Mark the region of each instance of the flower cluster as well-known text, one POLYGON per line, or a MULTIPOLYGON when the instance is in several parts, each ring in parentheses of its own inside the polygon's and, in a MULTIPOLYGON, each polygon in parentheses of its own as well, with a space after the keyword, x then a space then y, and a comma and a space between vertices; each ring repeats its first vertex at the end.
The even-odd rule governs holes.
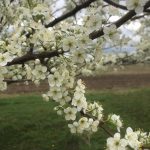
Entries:
MULTIPOLYGON (((124 138, 121 138, 120 130, 123 125, 119 115, 108 115, 104 114, 102 105, 97 102, 87 102, 85 91, 85 85, 82 80, 78 78, 84 73, 89 74, 98 67, 105 65, 111 61, 115 64, 117 57, 111 55, 106 58, 102 53, 104 46, 110 44, 118 44, 119 38, 117 26, 108 19, 112 14, 105 14, 103 7, 108 7, 104 5, 102 0, 97 1, 90 6, 81 16, 83 15, 82 19, 80 19, 80 23, 72 21, 71 19, 52 28, 47 28, 46 26, 47 20, 51 20, 53 15, 51 12, 51 8, 49 2, 43 2, 39 0, 38 3, 26 1, 22 1, 22 3, 12 1, 11 3, 6 1, 5 7, 0 1, 0 7, 3 5, 2 9, 0 12, 3 16, 0 20, 8 25, 0 27, 1 32, 0 39, 0 90, 5 90, 7 87, 6 79, 11 79, 12 81, 28 79, 38 85, 41 81, 46 80, 48 81, 49 89, 46 94, 42 95, 44 100, 48 102, 52 99, 57 105, 54 109, 58 115, 62 115, 65 119, 72 134, 73 133, 79 134, 86 133, 91 134, 98 131, 99 128, 106 124, 111 125, 113 124, 118 130, 114 135, 114 137, 107 138, 107 150, 125 150, 129 147, 135 150, 139 149, 143 145, 149 143, 150 135, 139 131, 134 132, 131 128, 127 128, 124 138), (89 34, 94 30, 98 30, 101 29, 103 34, 100 39, 91 40, 89 34), (12 65, 8 65, 12 61, 16 62, 12 65)), ((142 12, 147 0, 127 0, 127 8, 130 10, 135 10, 136 13, 142 12)))
POLYGON ((87 108, 87 104, 86 99, 84 94, 85 92, 84 88, 85 89, 84 83, 83 85, 82 80, 78 80, 77 83, 77 85, 75 89, 74 95, 72 101, 72 105, 77 107, 78 112, 79 111, 83 110, 85 112, 87 108))
POLYGON ((0 91, 3 91, 7 89, 7 85, 5 81, 4 83, 4 76, 7 72, 7 69, 3 67, 0 66, 0 91))
POLYGON ((0 53, 0 66, 6 66, 9 61, 10 63, 13 59, 12 55, 11 57, 10 54, 7 52, 3 53, 0 53))
POLYGON ((92 103, 89 103, 88 108, 88 112, 89 112, 100 121, 101 119, 102 121, 103 113, 103 109, 101 105, 96 102, 92 103))
POLYGON ((75 120, 76 118, 77 109, 75 107, 73 108, 69 107, 65 109, 64 108, 65 118, 67 120, 75 120))
POLYGON ((95 132, 98 130, 99 121, 98 120, 94 121, 91 117, 88 121, 88 118, 84 117, 83 117, 77 122, 73 122, 73 124, 68 124, 68 126, 70 129, 71 133, 75 133, 82 134, 84 130, 85 131, 86 131, 90 133, 95 132))
POLYGON ((139 14, 137 13, 142 13, 144 9, 144 7, 146 3, 148 0, 126 0, 126 3, 128 10, 135 10, 136 13, 139 14))
POLYGON ((107 139, 107 149, 110 150, 126 150, 128 148, 132 149, 137 150, 143 147, 141 146, 144 144, 145 144, 148 139, 149 135, 148 135, 145 133, 138 131, 133 131, 131 127, 129 127, 126 129, 126 133, 124 137, 125 138, 121 138, 121 137, 120 133, 116 133, 115 132, 114 137, 111 137, 107 139))
POLYGON ((35 63, 35 67, 32 71, 32 77, 35 79, 33 79, 35 82, 40 80, 44 80, 46 77, 47 71, 47 67, 46 66, 42 66, 39 61, 38 59, 35 63))
POLYGON ((118 39, 117 28, 115 24, 112 24, 112 25, 104 27, 103 32, 104 32, 104 36, 105 40, 109 40, 118 39))
POLYGON ((98 7, 93 4, 93 5, 90 6, 92 7, 89 7, 87 12, 84 18, 85 25, 88 29, 87 33, 88 31, 88 33, 96 29, 97 29, 101 28, 102 24, 102 19, 103 19, 101 14, 102 12, 102 7, 100 4, 99 7, 98 7))
POLYGON ((119 132, 120 132, 120 129, 123 125, 122 120, 121 122, 120 116, 119 116, 115 114, 111 115, 108 116, 108 117, 110 121, 111 122, 116 126, 119 132))

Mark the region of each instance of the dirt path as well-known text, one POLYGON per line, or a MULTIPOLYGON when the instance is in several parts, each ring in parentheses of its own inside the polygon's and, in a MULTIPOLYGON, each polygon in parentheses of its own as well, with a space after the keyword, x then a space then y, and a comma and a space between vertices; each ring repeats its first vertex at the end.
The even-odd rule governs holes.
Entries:
POLYGON ((123 74, 119 75, 115 74, 116 75, 105 75, 98 77, 96 77, 84 78, 85 83, 87 83, 89 89, 97 90, 98 89, 118 89, 122 88, 124 89, 133 88, 150 87, 150 74, 123 74))
MULTIPOLYGON (((115 74, 104 75, 97 77, 84 77, 83 79, 86 84, 87 88, 87 89, 92 90, 103 90, 110 89, 108 90, 119 89, 137 88, 150 87, 150 73, 146 74, 119 74, 121 75, 115 74)), ((37 87, 32 83, 27 86, 23 84, 13 84, 9 85, 9 86, 7 91, 3 92, 4 94, 21 93, 41 92, 49 90, 48 89, 48 85, 46 82, 42 82, 40 86, 37 87)))

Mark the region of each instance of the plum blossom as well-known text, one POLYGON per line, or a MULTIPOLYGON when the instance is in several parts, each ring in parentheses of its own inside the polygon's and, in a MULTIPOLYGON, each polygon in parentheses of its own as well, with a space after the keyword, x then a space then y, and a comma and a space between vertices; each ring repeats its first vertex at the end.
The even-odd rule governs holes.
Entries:
MULTIPOLYGON (((87 104, 86 99, 83 95, 79 98, 74 97, 72 101, 72 105, 75 106, 77 106, 78 111, 81 111, 81 109, 86 109, 87 108, 87 104)), ((79 96, 79 95, 78 94, 78 96, 79 96)))
POLYGON ((64 91, 61 99, 60 100, 60 105, 64 105, 69 102, 71 101, 71 97, 69 96, 67 91, 64 91))
POLYGON ((125 139, 121 139, 120 133, 117 133, 113 136, 115 137, 111 137, 107 139, 107 150, 126 150, 126 147, 128 143, 127 142, 125 139))
POLYGON ((144 6, 148 0, 126 0, 126 5, 128 10, 135 10, 136 13, 139 14, 137 13, 142 13, 144 8, 144 6))
POLYGON ((15 58, 9 55, 11 54, 8 52, 4 52, 6 53, 0 53, 0 66, 6 66, 8 62, 10 62, 15 58))
POLYGON ((71 50, 76 48, 76 43, 77 45, 76 40, 74 36, 70 36, 63 39, 63 50, 66 51, 71 50))
POLYGON ((84 50, 78 50, 80 49, 76 50, 71 54, 73 55, 72 58, 75 63, 84 63, 86 56, 86 54, 84 50))
POLYGON ((78 43, 79 47, 84 48, 86 45, 87 44, 91 41, 89 38, 89 36, 85 34, 86 35, 78 35, 76 38, 78 39, 78 43))
POLYGON ((48 96, 52 98, 57 102, 59 102, 59 101, 62 97, 62 92, 60 88, 56 87, 51 87, 49 93, 48 91, 48 96))
POLYGON ((55 86, 60 87, 62 84, 63 79, 61 75, 60 76, 59 72, 56 71, 53 75, 51 73, 48 77, 48 80, 49 84, 51 87, 55 86))
POLYGON ((38 81, 39 80, 44 80, 46 78, 47 74, 47 68, 48 67, 44 66, 41 65, 39 60, 37 59, 35 62, 35 68, 32 70, 33 80, 37 81, 36 80, 38 81))
POLYGON ((82 128, 84 130, 88 128, 89 126, 88 118, 84 117, 83 117, 78 121, 80 128, 82 128))
POLYGON ((7 89, 7 83, 2 81, 1 79, 0 82, 0 91, 3 91, 7 89))
POLYGON ((49 98, 47 94, 42 94, 43 100, 47 102, 49 101, 49 98))
POLYGON ((102 106, 95 102, 93 104, 91 103, 88 104, 88 111, 91 112, 92 115, 96 117, 97 117, 98 120, 101 120, 103 116, 103 110, 102 106))
POLYGON ((102 22, 102 18, 100 14, 93 14, 93 15, 86 17, 88 18, 86 24, 86 25, 90 30, 91 31, 95 29, 97 29, 101 28, 102 22))
POLYGON ((142 142, 138 141, 138 135, 135 131, 134 133, 131 127, 129 127, 126 129, 126 133, 125 138, 130 146, 134 149, 138 149, 141 145, 141 143, 142 142))
POLYGON ((74 108, 69 107, 65 109, 64 108, 65 118, 67 120, 75 120, 76 118, 77 109, 73 107, 74 108))
POLYGON ((41 16, 39 15, 44 16, 48 15, 49 11, 49 9, 46 5, 42 4, 38 4, 35 8, 34 6, 33 12, 33 16, 41 16))
POLYGON ((120 132, 120 128, 121 128, 123 123, 122 122, 120 118, 121 117, 115 114, 112 115, 110 115, 109 118, 112 123, 117 126, 118 132, 120 132))
POLYGON ((95 120, 95 122, 91 117, 89 120, 89 126, 88 130, 93 132, 97 132, 99 123, 99 120, 95 120))
POLYGON ((3 75, 1 73, 0 76, 0 91, 3 91, 7 89, 7 83, 3 81, 4 79, 3 75))
POLYGON ((105 40, 109 40, 118 39, 117 28, 115 24, 111 24, 110 26, 105 26, 103 30, 104 34, 104 36, 105 40))
POLYGON ((85 90, 84 91, 85 87, 81 80, 78 80, 77 83, 77 85, 75 89, 74 96, 72 100, 72 105, 77 107, 77 110, 80 111, 83 109, 85 111, 87 108, 87 104, 85 94, 84 96, 85 90))
POLYGON ((69 129, 70 127, 70 132, 74 134, 77 133, 82 134, 83 132, 83 128, 80 127, 78 122, 73 122, 73 124, 68 124, 69 129))

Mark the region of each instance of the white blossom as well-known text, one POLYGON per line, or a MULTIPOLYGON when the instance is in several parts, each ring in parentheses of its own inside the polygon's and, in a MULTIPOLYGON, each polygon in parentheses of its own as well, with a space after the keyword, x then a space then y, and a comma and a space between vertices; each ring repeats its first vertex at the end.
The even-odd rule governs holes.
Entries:
POLYGON ((142 13, 144 8, 144 6, 148 0, 126 0, 126 3, 128 10, 135 10, 136 13, 139 14, 137 13, 142 13))
POLYGON ((64 110, 65 115, 65 119, 68 120, 75 120, 76 118, 77 109, 73 107, 74 108, 69 107, 64 110))
POLYGON ((84 130, 88 128, 89 126, 88 118, 84 117, 83 117, 78 121, 80 128, 82 128, 84 130))
POLYGON ((89 118, 89 128, 87 129, 88 131, 97 132, 99 123, 99 120, 95 120, 95 121, 91 118, 89 118))
POLYGON ((111 115, 110 114, 109 118, 112 123, 117 126, 118 131, 120 132, 120 128, 122 127, 122 122, 120 118, 121 117, 115 114, 111 115))
POLYGON ((67 37, 63 39, 63 50, 66 51, 73 49, 75 49, 77 42, 76 44, 76 40, 75 37, 71 36, 69 37, 67 37))
POLYGON ((48 96, 53 98, 56 102, 60 102, 59 101, 62 97, 62 92, 60 88, 56 87, 51 87, 49 93, 48 91, 48 96))
POLYGON ((107 139, 107 149, 110 150, 126 150, 126 147, 128 143, 127 142, 125 139, 121 139, 120 134, 121 133, 117 133, 113 136, 115 137, 111 137, 107 139))
POLYGON ((76 50, 73 52, 73 54, 72 58, 75 63, 84 63, 86 56, 86 54, 84 50, 78 50, 80 49, 76 50))
POLYGON ((3 53, 0 53, 0 66, 6 66, 8 62, 11 62, 12 61, 14 57, 13 56, 9 56, 11 55, 7 52, 3 53))
POLYGON ((73 122, 73 124, 68 124, 69 129, 70 127, 70 132, 74 134, 77 133, 82 134, 83 132, 83 128, 80 127, 78 122, 73 122))
POLYGON ((76 98, 80 96, 79 92, 77 95, 75 92, 75 96, 72 100, 72 104, 73 106, 77 106, 78 111, 81 111, 81 109, 86 109, 87 108, 87 104, 86 99, 84 96, 83 94, 82 96, 82 93, 80 98, 76 98))
POLYGON ((49 101, 49 98, 47 94, 42 94, 43 100, 47 102, 49 101))
POLYGON ((60 87, 62 83, 63 79, 61 75, 60 76, 59 72, 56 71, 53 75, 51 73, 48 77, 48 80, 49 84, 51 87, 55 86, 60 87))
POLYGON ((135 132, 133 132, 132 128, 128 127, 126 131, 125 139, 127 140, 129 145, 134 149, 138 149, 139 148, 141 144, 138 140, 138 134, 135 132))
POLYGON ((105 26, 103 30, 104 34, 104 39, 105 37, 106 41, 112 39, 110 40, 116 39, 114 40, 118 39, 117 28, 115 24, 111 24, 110 26, 105 26))
POLYGON ((33 76, 34 75, 35 80, 41 80, 39 79, 44 80, 46 78, 47 68, 47 67, 40 65, 36 65, 33 71, 32 72, 33 76))
POLYGON ((97 117, 98 120, 101 120, 103 116, 103 110, 102 106, 95 102, 93 104, 91 103, 88 104, 88 111, 92 113, 93 116, 97 117))

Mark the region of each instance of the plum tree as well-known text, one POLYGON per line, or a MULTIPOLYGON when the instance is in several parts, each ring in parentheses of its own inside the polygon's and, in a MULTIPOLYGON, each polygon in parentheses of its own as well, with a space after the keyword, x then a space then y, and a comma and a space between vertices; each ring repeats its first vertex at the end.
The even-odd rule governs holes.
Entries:
MULTIPOLYGON (((140 19, 141 22, 148 20, 150 12, 150 0, 127 0, 126 2, 122 1, 104 0, 70 0, 62 1, 50 0, 2 0, 0 3, 0 72, 0 90, 5 90, 10 82, 26 82, 31 81, 38 85, 42 81, 46 79, 50 87, 48 92, 42 95, 45 101, 49 101, 51 99, 58 104, 54 109, 58 115, 63 115, 72 134, 91 134, 101 128, 110 136, 107 140, 107 150, 146 149, 150 148, 146 145, 150 144, 150 134, 142 131, 141 130, 135 131, 130 127, 127 128, 125 135, 121 138, 120 131, 123 125, 122 121, 119 116, 115 114, 111 114, 107 116, 103 113, 103 107, 97 102, 91 103, 86 100, 85 91, 85 86, 83 82, 79 77, 83 74, 92 74, 100 66, 104 64, 103 53, 103 49, 108 46, 126 45, 131 39, 123 35, 121 26, 140 19), (112 124, 116 126, 116 130, 114 134, 105 129, 105 124, 112 124), (62 2, 62 7, 58 7, 58 3, 62 2)), ((145 35, 143 32, 139 32, 145 43, 148 44, 147 33, 145 30, 145 35)), ((148 26, 143 28, 148 30, 148 26)))

